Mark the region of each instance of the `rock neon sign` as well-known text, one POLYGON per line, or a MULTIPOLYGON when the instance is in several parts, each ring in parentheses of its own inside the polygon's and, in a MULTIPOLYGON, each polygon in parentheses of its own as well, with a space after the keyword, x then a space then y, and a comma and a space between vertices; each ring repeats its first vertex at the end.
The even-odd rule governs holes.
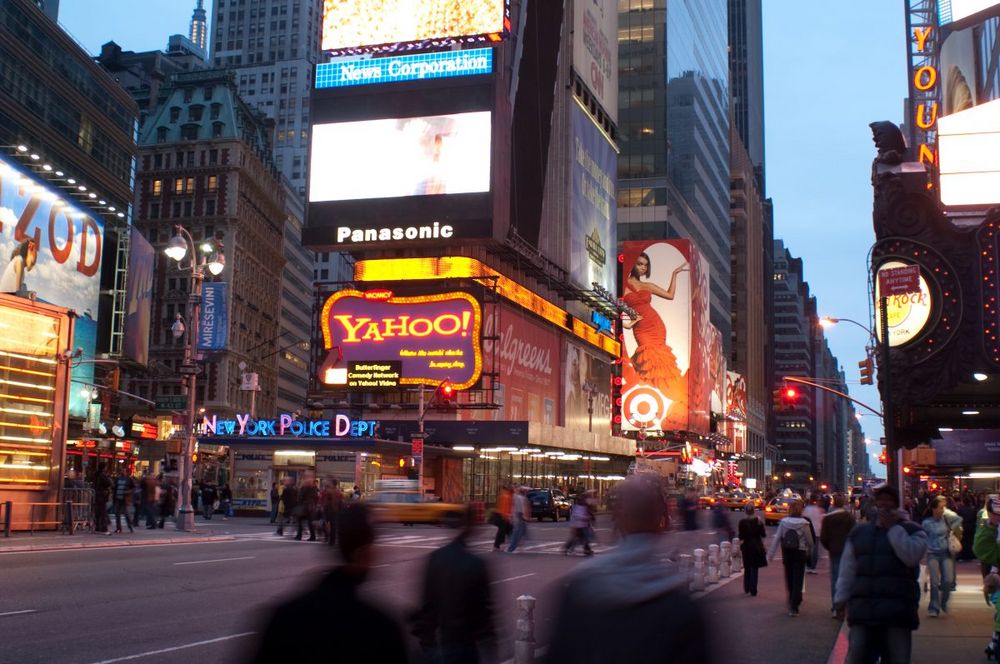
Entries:
POLYGON ((360 291, 347 289, 332 294, 323 305, 321 320, 325 349, 331 352, 321 368, 320 379, 335 366, 346 366, 348 362, 399 361, 402 368, 399 384, 419 384, 436 385, 447 378, 456 389, 467 389, 478 381, 482 370, 481 332, 482 316, 480 304, 468 293, 456 292, 410 297, 397 297, 389 290, 360 291))

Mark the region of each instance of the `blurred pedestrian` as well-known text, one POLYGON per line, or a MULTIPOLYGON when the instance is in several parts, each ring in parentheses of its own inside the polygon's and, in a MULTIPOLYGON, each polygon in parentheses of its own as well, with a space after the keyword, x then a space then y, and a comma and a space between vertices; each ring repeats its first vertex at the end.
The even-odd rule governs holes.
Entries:
POLYGON ((930 599, 928 607, 928 615, 935 618, 942 612, 947 613, 950 595, 955 578, 955 552, 952 551, 951 542, 955 539, 960 547, 962 532, 962 519, 954 512, 947 508, 947 498, 940 494, 931 501, 929 514, 923 521, 922 526, 927 535, 927 564, 930 587, 930 599))
POLYGON ((992 636, 985 650, 987 659, 1000 660, 1000 576, 996 573, 990 573, 984 579, 984 594, 987 604, 994 609, 994 623, 992 636))
POLYGON ((964 499, 958 513, 962 520, 962 552, 958 555, 958 560, 971 560, 975 559, 973 551, 973 544, 976 527, 977 511, 977 504, 974 496, 968 494, 964 499))
POLYGON ((132 491, 133 487, 132 478, 128 475, 124 465, 115 481, 114 492, 114 506, 116 527, 115 532, 122 533, 121 520, 124 515, 126 525, 130 533, 135 532, 130 521, 128 510, 128 505, 132 499, 132 491))
POLYGON ((732 540, 735 535, 729 519, 729 510, 724 504, 722 500, 717 500, 712 509, 712 526, 722 538, 727 541, 732 540))
POLYGON ((160 489, 159 516, 158 528, 164 528, 165 519, 169 516, 173 515, 176 502, 177 490, 176 486, 170 480, 167 476, 161 478, 160 489))
POLYGON ((758 586, 759 568, 767 566, 767 557, 764 542, 766 535, 766 530, 762 521, 755 513, 755 509, 753 503, 748 503, 744 509, 746 516, 738 522, 738 534, 744 569, 743 585, 745 594, 756 597, 758 593, 758 586))
POLYGON ((284 524, 292 519, 297 506, 298 498, 298 492, 293 479, 287 478, 284 489, 281 495, 281 503, 283 514, 278 524, 276 534, 280 536, 283 535, 284 524))
POLYGON ((211 520, 215 509, 215 503, 218 494, 215 488, 212 484, 206 482, 202 484, 201 499, 203 507, 203 518, 206 520, 211 520))
POLYGON ((842 555, 834 603, 838 610, 846 608, 849 630, 847 663, 852 664, 867 664, 881 657, 883 662, 910 662, 912 633, 919 625, 918 610, 920 591, 917 581, 917 567, 926 550, 927 536, 921 527, 906 519, 906 515, 899 510, 900 502, 898 490, 889 486, 876 488, 873 498, 875 509, 873 521, 857 525, 849 534, 842 555))
POLYGON ((779 522, 778 530, 767 554, 768 561, 773 560, 780 546, 781 549, 790 618, 798 616, 802 598, 805 569, 815 543, 809 521, 802 517, 804 507, 801 500, 794 500, 788 504, 788 515, 779 522))
POLYGON ((698 529, 697 517, 699 507, 697 493, 693 488, 688 488, 685 492, 683 496, 678 502, 678 506, 682 515, 683 527, 685 531, 693 531, 698 529))
POLYGON ((400 625, 386 613, 359 597, 357 590, 364 581, 373 565, 375 532, 365 505, 353 503, 341 513, 338 522, 339 550, 343 563, 327 573, 317 585, 276 608, 262 630, 256 651, 250 660, 256 664, 313 661, 324 652, 317 639, 330 648, 325 658, 349 662, 373 662, 392 664, 408 662, 400 625))
POLYGON ((273 483, 270 492, 270 508, 271 512, 270 519, 270 523, 275 523, 279 509, 279 503, 280 495, 277 487, 277 483, 273 483))
POLYGON ((228 483, 224 483, 219 493, 220 508, 223 516, 223 520, 227 520, 229 516, 232 516, 232 501, 233 497, 232 492, 228 483))
POLYGON ((513 495, 512 510, 512 520, 513 526, 508 553, 514 553, 521 539, 525 537, 527 533, 527 523, 530 519, 531 515, 531 508, 527 496, 527 488, 522 486, 517 488, 513 495))
POLYGON ((303 533, 303 522, 308 523, 309 537, 308 541, 316 541, 314 516, 319 503, 319 491, 316 485, 316 480, 306 480, 302 488, 299 493, 299 504, 297 507, 297 531, 294 539, 301 540, 303 533))
POLYGON ((509 484, 505 482, 502 486, 498 495, 497 504, 491 515, 491 524, 497 528, 493 544, 493 549, 498 552, 512 530, 513 490, 509 484))
MULTIPOLYGON (((819 505, 819 498, 815 493, 811 495, 808 504, 804 507, 803 514, 803 518, 810 522, 814 542, 818 542, 822 529, 822 521, 826 511, 819 505)), ((820 546, 814 546, 807 564, 806 574, 818 574, 817 568, 819 559, 820 550, 820 546)))
POLYGON ((851 513, 845 509, 845 498, 843 494, 838 493, 833 496, 833 508, 824 518, 823 525, 820 536, 820 541, 829 554, 831 573, 831 616, 837 619, 843 619, 843 612, 836 609, 833 601, 835 594, 841 559, 848 535, 855 525, 855 520, 851 513))
POLYGON ((146 519, 146 529, 152 529, 156 527, 158 502, 157 497, 157 493, 159 489, 158 483, 148 469, 144 474, 142 482, 143 488, 143 494, 142 499, 143 509, 146 519))
POLYGON ((582 544, 585 556, 594 555, 591 546, 591 537, 593 518, 594 514, 585 492, 581 491, 577 493, 577 499, 571 508, 570 517, 570 535, 563 549, 564 556, 570 554, 578 543, 582 544))
POLYGON ((997 528, 1000 524, 1000 496, 993 494, 987 498, 985 505, 982 511, 982 515, 978 521, 974 539, 973 551, 984 567, 984 576, 1000 567, 1000 533, 997 528))
POLYGON ((111 535, 110 528, 110 520, 108 514, 108 503, 111 497, 112 482, 107 475, 105 463, 101 463, 94 478, 94 498, 95 532, 111 535))
POLYGON ((493 663, 497 661, 497 652, 493 605, 490 590, 490 576, 484 560, 467 549, 467 542, 475 522, 474 512, 467 508, 460 514, 446 517, 445 525, 458 528, 458 533, 451 542, 431 553, 424 576, 421 605, 413 617, 413 633, 420 643, 425 660, 442 664, 462 664, 493 663))
POLYGON ((666 505, 658 482, 634 474, 617 486, 614 515, 624 538, 616 549, 581 566, 570 575, 558 601, 551 639, 545 661, 560 664, 604 664, 608 662, 677 663, 711 662, 708 649, 711 640, 701 608, 688 595, 688 579, 675 567, 664 564, 662 546, 666 505))
POLYGON ((131 525, 135 527, 139 526, 140 517, 143 513, 143 489, 141 477, 133 477, 132 481, 131 498, 130 502, 132 506, 133 514, 131 520, 131 525))
POLYGON ((362 494, 359 486, 354 484, 353 490, 351 496, 351 502, 357 502, 361 500, 362 494))
POLYGON ((336 544, 336 526, 338 517, 343 505, 343 495, 340 488, 338 480, 334 479, 325 489, 321 498, 323 509, 326 532, 326 543, 332 546, 336 544))

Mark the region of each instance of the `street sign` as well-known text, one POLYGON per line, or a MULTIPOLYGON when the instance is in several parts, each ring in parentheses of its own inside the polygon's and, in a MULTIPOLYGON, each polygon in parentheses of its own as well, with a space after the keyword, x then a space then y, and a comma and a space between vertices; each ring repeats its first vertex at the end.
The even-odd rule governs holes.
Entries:
POLYGON ((413 438, 411 441, 411 456, 417 457, 421 457, 423 453, 424 442, 422 438, 413 438))
POLYGON ((182 395, 172 395, 156 399, 155 406, 157 410, 184 410, 187 406, 187 397, 182 395))
POLYGON ((904 267, 885 268, 878 271, 879 296, 883 298, 921 292, 919 265, 909 265, 904 267))
POLYGON ((196 375, 201 373, 201 369, 199 365, 189 364, 191 365, 182 365, 178 367, 178 372, 182 375, 196 375))

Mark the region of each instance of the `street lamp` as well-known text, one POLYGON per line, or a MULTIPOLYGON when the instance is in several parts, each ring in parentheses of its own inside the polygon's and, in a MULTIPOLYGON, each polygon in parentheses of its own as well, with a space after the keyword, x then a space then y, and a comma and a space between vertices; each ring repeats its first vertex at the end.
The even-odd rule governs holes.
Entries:
POLYGON ((195 362, 202 287, 206 267, 212 275, 218 276, 225 268, 221 242, 215 241, 206 242, 202 247, 203 255, 199 263, 196 255, 194 240, 188 231, 180 225, 175 225, 175 234, 169 241, 163 252, 179 264, 191 250, 190 266, 192 285, 189 297, 190 313, 186 325, 179 313, 171 329, 173 336, 179 339, 187 332, 188 337, 180 373, 186 377, 187 397, 187 428, 179 471, 179 505, 176 526, 178 530, 193 531, 195 526, 194 514, 191 503, 191 495, 193 468, 192 455, 195 447, 196 387, 197 366, 195 362))
POLYGON ((867 333, 872 338, 876 337, 873 330, 861 323, 852 319, 839 317, 822 316, 819 320, 820 327, 829 328, 841 322, 849 322, 859 327, 867 333))

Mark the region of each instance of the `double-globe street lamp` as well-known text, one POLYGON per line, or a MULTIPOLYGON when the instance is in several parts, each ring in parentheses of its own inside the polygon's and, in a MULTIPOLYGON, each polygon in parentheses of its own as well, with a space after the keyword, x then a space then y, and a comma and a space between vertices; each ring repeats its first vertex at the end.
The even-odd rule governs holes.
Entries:
MULTIPOLYGON (((193 236, 184 228, 179 224, 163 253, 179 263, 191 252, 190 266, 192 285, 188 296, 189 312, 187 330, 188 337, 180 373, 185 377, 187 392, 187 421, 179 471, 179 506, 176 524, 177 529, 184 531, 194 530, 195 524, 191 498, 193 467, 192 453, 195 447, 196 379, 198 368, 196 361, 202 287, 206 268, 212 276, 220 275, 224 268, 224 258, 221 241, 207 240, 201 244, 202 255, 199 263, 193 236)), ((172 329, 175 337, 180 338, 185 332, 185 327, 179 315, 172 329)))

